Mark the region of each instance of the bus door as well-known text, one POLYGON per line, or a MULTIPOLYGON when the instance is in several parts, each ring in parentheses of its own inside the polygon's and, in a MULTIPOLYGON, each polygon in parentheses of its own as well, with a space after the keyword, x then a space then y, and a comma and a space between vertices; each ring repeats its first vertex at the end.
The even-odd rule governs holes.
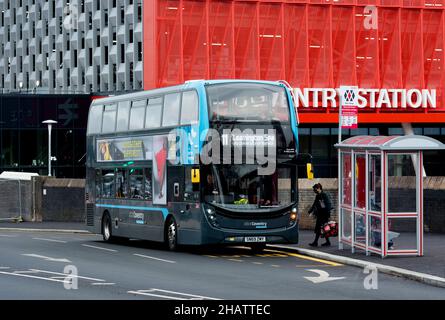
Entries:
POLYGON ((169 201, 171 204, 171 208, 179 225, 182 230, 196 230, 200 228, 199 195, 199 188, 194 190, 191 177, 193 168, 190 166, 175 166, 173 167, 169 167, 168 180, 168 191, 169 201))

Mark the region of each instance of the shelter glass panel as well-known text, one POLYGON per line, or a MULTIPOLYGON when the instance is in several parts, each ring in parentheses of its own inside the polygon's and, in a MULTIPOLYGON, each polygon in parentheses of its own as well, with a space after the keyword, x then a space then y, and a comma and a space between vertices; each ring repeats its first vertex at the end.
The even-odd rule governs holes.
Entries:
POLYGON ((382 231, 382 225, 381 223, 382 219, 378 217, 373 216, 369 216, 368 227, 369 228, 368 245, 369 247, 373 247, 377 249, 381 249, 382 231))
POLYGON ((346 209, 342 209, 342 218, 341 223, 342 227, 342 238, 346 240, 351 241, 351 211, 346 209))
POLYGON ((342 195, 341 204, 351 205, 351 185, 352 181, 351 162, 351 154, 349 153, 342 153, 341 155, 342 167, 342 189, 341 187, 342 195))
POLYGON ((381 155, 369 155, 369 162, 368 166, 369 171, 368 182, 368 210, 376 212, 381 212, 381 204, 382 180, 381 159, 381 155))
POLYGON ((417 250, 417 218, 388 218, 388 251, 409 250, 417 250))
POLYGON ((397 213, 412 213, 417 211, 416 200, 416 173, 414 163, 417 163, 417 158, 416 154, 389 154, 388 159, 388 212, 397 213))
POLYGON ((355 190, 354 188, 355 194, 355 207, 365 209, 366 202, 365 197, 366 199, 366 158, 365 154, 356 154, 355 157, 355 190))
POLYGON ((354 238, 354 242, 364 245, 366 244, 366 222, 364 214, 356 213, 354 215, 355 218, 354 223, 354 233, 355 231, 354 238))

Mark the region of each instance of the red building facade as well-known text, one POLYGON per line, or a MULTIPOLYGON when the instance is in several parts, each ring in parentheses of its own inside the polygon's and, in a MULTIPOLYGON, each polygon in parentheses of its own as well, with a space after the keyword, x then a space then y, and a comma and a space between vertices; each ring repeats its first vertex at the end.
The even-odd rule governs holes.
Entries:
MULTIPOLYGON (((176 84, 193 79, 209 79, 236 78, 274 80, 285 79, 295 88, 337 88, 341 85, 354 85, 366 89, 424 89, 435 90, 435 108, 401 108, 399 97, 398 108, 362 108, 359 114, 359 123, 409 122, 428 123, 445 122, 445 95, 444 18, 445 0, 230 0, 154 0, 144 2, 144 89, 176 84)), ((332 107, 322 108, 320 89, 318 102, 311 100, 310 106, 299 109, 301 123, 334 123, 338 121, 337 109, 332 107)))

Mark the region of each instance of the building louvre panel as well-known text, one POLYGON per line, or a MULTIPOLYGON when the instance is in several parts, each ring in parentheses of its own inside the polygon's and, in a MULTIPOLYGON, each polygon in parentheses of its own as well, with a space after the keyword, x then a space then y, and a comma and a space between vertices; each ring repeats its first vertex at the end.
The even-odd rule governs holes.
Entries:
MULTIPOLYGON (((120 6, 129 3, 125 0, 116 0, 117 8, 112 6, 113 2, 100 0, 100 10, 96 9, 98 0, 85 0, 84 5, 84 12, 80 13, 80 0, 70 0, 69 2, 77 11, 73 24, 69 24, 70 20, 66 18, 67 9, 66 5, 68 1, 50 0, 32 0, 12 1, 0 0, 0 11, 4 12, 4 24, 10 28, 0 27, 0 42, 4 44, 4 49, 0 56, 0 70, 8 70, 8 63, 10 72, 4 79, 3 92, 10 92, 17 91, 19 82, 26 78, 30 82, 41 81, 40 93, 54 93, 62 91, 68 91, 73 88, 84 90, 83 93, 99 92, 108 93, 115 87, 114 83, 104 84, 114 80, 112 67, 104 68, 106 62, 103 56, 105 45, 109 48, 109 63, 117 64, 121 61, 118 52, 121 45, 127 48, 129 37, 125 33, 129 25, 137 26, 137 16, 130 10, 134 6, 125 6, 126 12, 124 23, 120 20, 120 6), (111 27, 121 31, 123 36, 113 39, 111 27), (97 67, 101 71, 100 84, 97 83, 96 73, 97 67), (36 55, 35 72, 30 58, 32 54, 36 55), (61 67, 71 70, 71 76, 67 76, 66 71, 60 72, 61 67), (23 57, 22 68, 18 66, 18 56, 23 57), (93 53, 92 66, 90 66, 89 48, 93 53), (105 15, 104 10, 108 11, 108 23, 104 22, 105 15), (81 75, 86 75, 88 82, 84 85, 81 75), (47 70, 46 54, 49 61, 49 70, 47 70), (56 71, 56 82, 52 77, 56 71), (20 41, 20 29, 22 37, 24 41, 20 41), (90 15, 93 19, 90 27, 90 15), (97 36, 101 41, 97 45, 97 36), (59 61, 61 53, 63 61, 59 61), (6 36, 9 32, 9 42, 6 36), (27 14, 24 9, 27 5, 27 14)), ((132 55, 126 57, 124 66, 125 82, 129 81, 130 77, 129 72, 130 64, 137 65, 137 56, 132 55)), ((136 29, 132 38, 139 39, 142 33, 142 29, 136 29)), ((23 88, 33 88, 33 83, 23 84, 23 88)), ((134 0, 135 5, 142 4, 142 0, 134 0)), ((122 87, 119 82, 118 88, 122 87)), ((128 88, 127 82, 124 87, 128 88)))

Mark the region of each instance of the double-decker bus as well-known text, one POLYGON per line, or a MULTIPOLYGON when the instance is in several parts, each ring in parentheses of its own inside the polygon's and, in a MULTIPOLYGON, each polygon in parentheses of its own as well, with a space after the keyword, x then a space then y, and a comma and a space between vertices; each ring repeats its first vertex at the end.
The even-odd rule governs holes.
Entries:
POLYGON ((297 167, 296 162, 298 146, 297 117, 289 87, 280 82, 243 80, 195 80, 181 85, 93 100, 90 108, 87 130, 86 192, 86 222, 88 230, 102 235, 105 242, 126 238, 165 242, 171 251, 181 245, 225 244, 250 246, 255 250, 262 250, 267 243, 298 243, 297 184, 297 167))

